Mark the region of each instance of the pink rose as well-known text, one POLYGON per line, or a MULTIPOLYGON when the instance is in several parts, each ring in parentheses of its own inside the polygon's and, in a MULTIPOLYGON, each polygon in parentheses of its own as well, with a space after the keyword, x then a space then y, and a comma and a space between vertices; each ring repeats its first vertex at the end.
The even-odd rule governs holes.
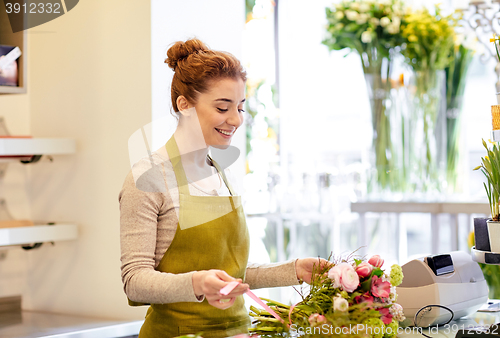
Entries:
POLYGON ((368 261, 368 263, 374 266, 379 268, 383 265, 384 261, 379 255, 373 255, 368 261))
POLYGON ((380 318, 386 326, 392 322, 393 315, 391 313, 390 315, 390 310, 387 308, 382 308, 378 310, 381 316, 381 318, 380 318))
POLYGON ((383 280, 377 276, 373 276, 372 278, 371 293, 376 297, 384 298, 389 297, 391 285, 389 282, 383 280))
POLYGON ((312 313, 314 314, 311 314, 308 320, 309 320, 310 325, 314 326, 324 324, 322 323, 326 323, 326 319, 324 316, 317 313, 312 313))
POLYGON ((373 269, 372 265, 368 263, 364 262, 363 262, 356 267, 355 271, 357 272, 358 276, 362 278, 370 276, 371 273, 373 269))
POLYGON ((354 270, 353 266, 347 263, 342 263, 337 265, 330 269, 328 273, 328 277, 332 280, 332 287, 337 288, 342 287, 342 289, 348 292, 352 292, 358 287, 359 283, 359 277, 355 270, 354 270))
POLYGON ((342 272, 341 283, 344 290, 348 292, 352 292, 356 290, 359 285, 359 277, 358 275, 352 266, 351 265, 351 269, 347 269, 342 272))

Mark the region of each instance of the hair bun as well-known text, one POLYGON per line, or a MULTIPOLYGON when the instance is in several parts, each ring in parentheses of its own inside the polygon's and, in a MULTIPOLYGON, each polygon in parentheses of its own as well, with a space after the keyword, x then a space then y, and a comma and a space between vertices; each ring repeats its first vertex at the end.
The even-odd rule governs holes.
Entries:
POLYGON ((191 39, 184 42, 180 41, 175 42, 169 49, 167 52, 167 58, 165 61, 171 69, 175 71, 179 61, 186 59, 189 55, 203 51, 209 50, 209 48, 201 41, 197 39, 191 39))

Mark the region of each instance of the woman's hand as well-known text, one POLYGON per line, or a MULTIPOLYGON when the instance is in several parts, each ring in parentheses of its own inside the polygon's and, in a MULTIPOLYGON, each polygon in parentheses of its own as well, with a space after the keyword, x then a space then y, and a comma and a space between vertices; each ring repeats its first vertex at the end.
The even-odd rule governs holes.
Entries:
POLYGON ((331 265, 330 261, 320 258, 306 258, 302 259, 297 259, 295 263, 295 268, 298 280, 303 281, 309 284, 311 283, 313 268, 316 267, 316 271, 323 268, 326 265, 331 265))
POLYGON ((249 284, 240 284, 232 291, 227 295, 222 295, 219 291, 230 282, 235 281, 242 282, 242 280, 233 278, 224 271, 220 270, 209 270, 207 271, 198 271, 193 274, 193 286, 194 292, 197 297, 204 295, 210 305, 220 309, 227 309, 233 305, 236 297, 245 293, 249 288, 249 284))

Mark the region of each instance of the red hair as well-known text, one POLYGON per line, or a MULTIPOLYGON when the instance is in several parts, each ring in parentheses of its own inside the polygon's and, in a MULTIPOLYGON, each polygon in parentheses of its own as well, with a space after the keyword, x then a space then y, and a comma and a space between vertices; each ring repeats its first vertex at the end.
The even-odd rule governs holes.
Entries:
POLYGON ((192 104, 196 104, 198 94, 206 92, 210 82, 226 78, 246 80, 246 73, 238 59, 231 54, 226 52, 212 50, 206 46, 203 42, 197 39, 191 39, 184 42, 180 41, 174 43, 167 52, 167 58, 165 61, 174 72, 171 87, 171 96, 172 106, 175 112, 179 111, 177 105, 177 98, 182 95, 192 104))

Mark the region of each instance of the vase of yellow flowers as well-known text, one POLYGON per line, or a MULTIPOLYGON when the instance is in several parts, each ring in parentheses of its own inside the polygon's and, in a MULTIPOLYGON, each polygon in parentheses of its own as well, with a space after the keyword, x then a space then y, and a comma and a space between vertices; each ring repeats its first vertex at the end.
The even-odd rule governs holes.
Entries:
POLYGON ((391 92, 394 86, 391 79, 394 62, 394 58, 404 41, 401 35, 401 26, 404 22, 403 2, 399 0, 372 1, 368 0, 358 0, 354 1, 344 1, 326 9, 327 23, 327 36, 323 43, 331 50, 346 50, 359 54, 365 78, 370 104, 373 130, 372 147, 372 170, 369 176, 368 192, 373 194, 404 191, 406 183, 405 173, 400 164, 403 150, 401 145, 405 143, 401 138, 401 133, 395 135, 395 130, 402 129, 394 125, 401 122, 394 115, 391 92))
POLYGON ((405 47, 402 51, 407 63, 414 73, 413 87, 412 112, 414 124, 411 129, 411 139, 415 142, 412 149, 411 168, 412 176, 409 180, 414 183, 416 191, 428 194, 436 194, 442 192, 446 183, 446 135, 445 104, 444 69, 450 64, 450 51, 454 46, 455 30, 458 18, 453 15, 446 16, 442 14, 439 6, 435 6, 435 12, 432 13, 426 8, 410 12, 405 18, 406 22, 402 29, 402 34, 405 39, 405 47))

